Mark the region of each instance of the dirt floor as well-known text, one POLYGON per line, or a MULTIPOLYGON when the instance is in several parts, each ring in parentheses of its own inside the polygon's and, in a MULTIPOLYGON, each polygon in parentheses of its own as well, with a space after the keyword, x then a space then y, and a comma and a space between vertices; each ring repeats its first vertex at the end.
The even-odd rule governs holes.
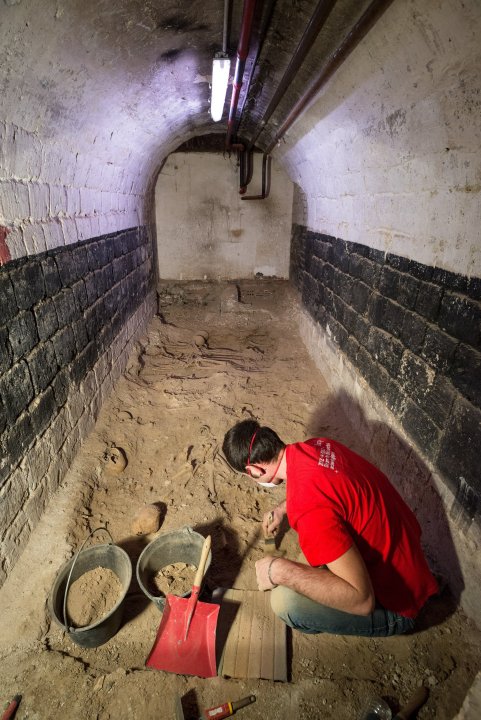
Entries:
MULTIPOLYGON (((262 556, 260 524, 263 513, 284 499, 282 486, 275 490, 257 488, 249 479, 228 469, 219 452, 224 433, 237 420, 251 416, 273 426, 287 443, 315 435, 330 435, 369 457, 369 452, 337 408, 326 383, 310 359, 297 333, 297 301, 287 282, 261 279, 238 284, 166 284, 159 289, 159 313, 134 349, 127 370, 103 408, 97 423, 4 587, 0 591, 0 710, 17 693, 24 695, 16 716, 20 720, 105 720, 174 718, 175 697, 184 696, 185 720, 198 719, 201 709, 255 693, 257 702, 237 713, 244 720, 357 719, 368 697, 382 695, 396 711, 422 683, 430 689, 430 699, 417 715, 421 719, 451 720, 458 711, 480 665, 481 632, 453 605, 447 590, 431 602, 420 621, 419 629, 414 635, 381 640, 288 634, 289 683, 180 676, 144 668, 162 615, 140 589, 135 578, 135 565, 142 550, 155 535, 137 536, 131 530, 136 513, 146 504, 155 504, 160 511, 161 533, 190 526, 203 535, 212 534, 213 558, 205 583, 208 590, 217 586, 256 590, 254 561, 262 556), (101 647, 86 649, 74 643, 48 613, 47 599, 60 566, 73 555, 92 530, 104 525, 133 561, 133 579, 126 596, 123 623, 116 635, 101 647), (198 336, 200 330, 208 333, 207 344, 198 336)), ((288 529, 280 544, 290 558, 299 555, 294 531, 288 529)), ((89 544, 106 543, 105 534, 96 533, 89 544)))

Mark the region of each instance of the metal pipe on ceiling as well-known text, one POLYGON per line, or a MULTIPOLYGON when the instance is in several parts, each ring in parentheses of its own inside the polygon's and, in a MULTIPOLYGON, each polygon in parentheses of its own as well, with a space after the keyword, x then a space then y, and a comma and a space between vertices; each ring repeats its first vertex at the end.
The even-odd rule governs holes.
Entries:
POLYGON ((251 195, 249 196, 245 195, 241 197, 241 200, 251 200, 264 199, 269 196, 271 179, 271 156, 266 154, 263 155, 262 176, 262 186, 260 195, 251 195))
POLYGON ((245 64, 249 48, 256 0, 244 0, 244 4, 240 35, 238 44, 236 65, 230 106, 225 145, 227 150, 230 149, 236 113, 243 76, 245 64))
POLYGON ((284 74, 262 118, 258 129, 255 134, 249 142, 248 149, 252 148, 281 100, 304 60, 315 41, 337 0, 319 0, 315 10, 307 26, 284 74))
POLYGON ((295 104, 277 131, 274 137, 266 149, 265 153, 270 153, 284 135, 315 98, 320 90, 341 65, 378 20, 393 0, 373 0, 361 17, 353 27, 340 45, 331 55, 329 59, 320 72, 313 84, 295 104))
MULTIPOLYGON (((271 23, 274 10, 277 0, 267 0, 261 25, 258 36, 254 57, 246 79, 244 97, 242 104, 238 108, 239 122, 237 123, 237 127, 240 125, 250 87, 259 56, 262 50, 269 27, 271 23)), ((251 147, 254 145, 251 142, 251 147)))

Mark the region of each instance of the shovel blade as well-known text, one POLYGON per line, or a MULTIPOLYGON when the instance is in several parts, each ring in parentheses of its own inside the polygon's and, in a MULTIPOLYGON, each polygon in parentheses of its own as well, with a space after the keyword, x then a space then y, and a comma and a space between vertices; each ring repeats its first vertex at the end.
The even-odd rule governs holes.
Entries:
POLYGON ((146 666, 172 673, 205 677, 212 677, 217 675, 216 657, 216 629, 220 605, 197 601, 186 640, 185 633, 186 614, 189 606, 188 599, 167 595, 162 618, 153 647, 146 662, 146 666))

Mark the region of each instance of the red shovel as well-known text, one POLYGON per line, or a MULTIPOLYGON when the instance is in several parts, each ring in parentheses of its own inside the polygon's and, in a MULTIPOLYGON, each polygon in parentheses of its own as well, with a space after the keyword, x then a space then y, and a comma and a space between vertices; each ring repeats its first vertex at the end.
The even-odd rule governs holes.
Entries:
POLYGON ((215 646, 216 642, 216 628, 220 605, 197 601, 204 573, 205 566, 211 545, 211 539, 209 535, 204 542, 190 597, 185 599, 168 593, 162 618, 153 647, 146 662, 146 666, 172 673, 194 675, 207 678, 217 675, 215 646))

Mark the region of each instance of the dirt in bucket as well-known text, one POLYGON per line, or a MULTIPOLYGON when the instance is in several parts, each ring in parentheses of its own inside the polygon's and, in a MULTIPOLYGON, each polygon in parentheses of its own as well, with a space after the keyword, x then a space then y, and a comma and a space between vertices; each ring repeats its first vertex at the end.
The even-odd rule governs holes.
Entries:
POLYGON ((67 615, 69 623, 74 627, 86 627, 99 621, 108 614, 121 598, 123 587, 118 577, 110 568, 98 567, 81 575, 69 588, 67 599, 67 615))
POLYGON ((190 591, 193 585, 196 571, 196 566, 182 562, 177 562, 168 565, 162 568, 150 578, 149 585, 150 592, 153 596, 172 594, 179 596, 184 595, 190 591))

